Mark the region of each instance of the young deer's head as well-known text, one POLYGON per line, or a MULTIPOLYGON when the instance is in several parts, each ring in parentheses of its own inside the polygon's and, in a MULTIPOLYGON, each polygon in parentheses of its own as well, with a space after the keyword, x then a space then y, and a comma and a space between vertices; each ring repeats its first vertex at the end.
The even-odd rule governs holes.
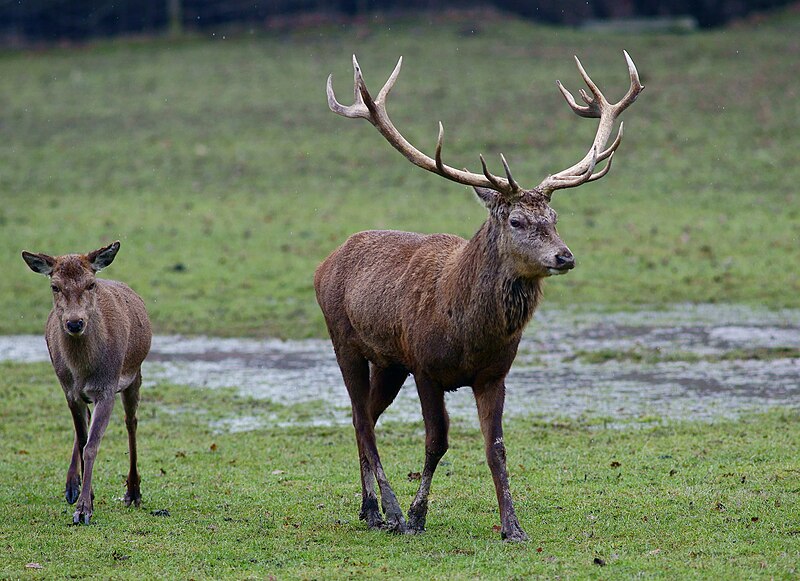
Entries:
POLYGON ((55 257, 38 253, 22 252, 22 257, 33 271, 50 277, 54 303, 53 312, 58 319, 64 332, 75 337, 82 335, 91 324, 92 319, 97 316, 96 285, 95 274, 112 263, 120 247, 120 241, 86 254, 71 254, 55 257))
POLYGON ((373 99, 366 87, 359 64, 353 55, 355 104, 345 107, 336 100, 332 86, 332 76, 328 77, 327 91, 329 108, 335 113, 350 118, 364 118, 374 125, 387 141, 415 165, 458 183, 472 186, 489 211, 489 226, 501 258, 515 269, 518 276, 539 277, 565 273, 575 266, 575 258, 556 232, 556 214, 549 204, 553 191, 577 186, 603 177, 610 168, 613 155, 621 141, 623 133, 622 122, 613 143, 606 148, 616 118, 636 99, 643 88, 634 64, 627 52, 623 50, 630 76, 630 88, 624 97, 615 104, 609 103, 575 57, 576 64, 591 93, 580 90, 585 105, 578 105, 570 92, 557 82, 559 88, 572 110, 580 116, 601 119, 590 150, 578 163, 546 178, 533 189, 522 189, 514 179, 504 156, 500 155, 506 177, 497 176, 489 172, 484 157, 480 156, 482 170, 480 174, 454 168, 442 163, 443 127, 440 122, 436 150, 433 158, 423 153, 406 140, 393 125, 386 110, 386 99, 400 72, 402 56, 377 97, 373 99), (595 173, 596 164, 605 160, 607 165, 595 173))

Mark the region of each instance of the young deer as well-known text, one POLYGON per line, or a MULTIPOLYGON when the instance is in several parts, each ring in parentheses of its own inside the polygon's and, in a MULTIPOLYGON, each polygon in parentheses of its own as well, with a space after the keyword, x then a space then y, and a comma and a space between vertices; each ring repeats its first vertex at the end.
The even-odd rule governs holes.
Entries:
POLYGON ((95 274, 112 263, 120 247, 118 242, 84 255, 70 254, 58 257, 22 252, 23 259, 33 271, 50 277, 54 301, 46 326, 46 340, 53 367, 65 394, 74 421, 75 437, 71 461, 67 472, 65 496, 68 503, 78 502, 73 517, 74 524, 89 524, 93 511, 92 472, 99 446, 110 419, 116 393, 121 392, 129 443, 130 468, 124 500, 126 505, 140 506, 141 498, 136 447, 137 411, 141 381, 141 365, 150 350, 151 328, 143 300, 125 284, 110 280, 96 279, 95 274), (90 413, 87 403, 94 403, 94 415, 90 413))
POLYGON ((418 150, 399 133, 387 115, 386 99, 398 76, 402 57, 376 99, 371 98, 354 55, 355 103, 345 107, 336 100, 329 75, 327 89, 330 110, 348 118, 363 118, 372 123, 388 142, 415 165, 460 184, 471 185, 488 210, 489 217, 470 241, 448 234, 425 235, 393 231, 370 231, 354 234, 319 266, 315 274, 315 289, 351 401, 361 471, 362 501, 360 516, 371 527, 383 527, 396 532, 423 532, 431 483, 436 466, 448 448, 448 420, 443 393, 464 386, 472 386, 485 443, 485 451, 500 508, 502 539, 519 541, 527 539, 515 513, 509 489, 502 424, 506 376, 515 357, 520 338, 540 299, 542 278, 565 273, 575 266, 573 255, 556 233, 556 214, 548 204, 554 191, 593 181, 606 174, 622 137, 622 123, 613 144, 606 148, 616 118, 635 100, 643 88, 631 58, 624 52, 630 75, 630 90, 617 104, 609 103, 575 58, 577 66, 592 95, 580 90, 585 104, 579 105, 559 81, 558 86, 575 114, 601 120, 591 147, 582 160, 528 190, 519 187, 502 156, 506 178, 490 174, 481 155, 482 174, 456 169, 442 162, 443 129, 441 124, 434 159, 418 150), (420 484, 406 520, 381 465, 374 433, 375 422, 395 398, 408 374, 414 375, 425 425, 425 460, 420 484), (382 518, 373 485, 377 478, 386 523, 382 518), (604 168, 595 172, 596 163, 608 160, 604 168))

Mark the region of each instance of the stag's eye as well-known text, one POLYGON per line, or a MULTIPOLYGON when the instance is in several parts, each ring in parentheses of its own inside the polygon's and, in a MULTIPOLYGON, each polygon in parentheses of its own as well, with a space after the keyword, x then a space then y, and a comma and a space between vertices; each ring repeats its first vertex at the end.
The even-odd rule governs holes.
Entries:
POLYGON ((509 221, 510 226, 515 229, 517 229, 522 228, 523 224, 522 223, 519 219, 515 218, 511 218, 509 221))

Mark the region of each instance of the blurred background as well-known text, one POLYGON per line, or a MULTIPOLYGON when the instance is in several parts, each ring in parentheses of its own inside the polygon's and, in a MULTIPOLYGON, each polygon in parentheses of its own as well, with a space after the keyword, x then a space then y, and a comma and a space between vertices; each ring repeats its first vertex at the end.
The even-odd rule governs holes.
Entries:
POLYGON ((712 302, 770 309, 800 308, 800 166, 797 162, 800 88, 800 4, 775 1, 707 0, 696 2, 663 0, 514 2, 378 1, 0 0, 0 313, 0 334, 40 333, 52 301, 46 280, 30 272, 20 258, 20 250, 51 253, 85 252, 121 239, 122 251, 103 276, 126 281, 145 298, 157 332, 236 336, 323 337, 327 333, 313 291, 313 271, 322 259, 354 232, 373 228, 474 235, 487 215, 472 191, 412 166, 365 121, 340 118, 328 111, 324 86, 329 73, 340 102, 352 100, 352 54, 357 53, 368 87, 377 92, 402 54, 404 65, 387 107, 398 129, 423 152, 433 152, 439 120, 445 127, 444 160, 478 172, 480 152, 497 174, 503 152, 520 184, 529 188, 584 156, 597 124, 572 114, 556 87, 557 78, 574 93, 583 86, 572 56, 576 54, 609 99, 618 100, 630 84, 622 49, 633 56, 647 90, 624 114, 625 136, 610 173, 601 180, 553 196, 561 236, 577 257, 577 269, 546 284, 541 310, 646 310, 712 302))

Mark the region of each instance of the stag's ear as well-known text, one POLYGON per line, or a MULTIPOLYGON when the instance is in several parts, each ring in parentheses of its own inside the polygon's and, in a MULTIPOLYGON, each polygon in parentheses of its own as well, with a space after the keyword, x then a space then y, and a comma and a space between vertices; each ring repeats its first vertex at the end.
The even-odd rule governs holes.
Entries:
POLYGON ((488 208, 490 208, 497 204, 502 198, 501 194, 497 191, 490 188, 481 187, 477 186, 473 186, 473 188, 479 198, 484 204, 488 208))
POLYGON ((111 264, 120 248, 120 241, 115 241, 115 242, 103 248, 91 252, 86 256, 92 268, 95 272, 99 271, 111 264))
POLYGON ((31 270, 37 273, 49 276, 52 272, 56 262, 54 257, 44 254, 36 254, 25 251, 23 251, 21 255, 31 270))

